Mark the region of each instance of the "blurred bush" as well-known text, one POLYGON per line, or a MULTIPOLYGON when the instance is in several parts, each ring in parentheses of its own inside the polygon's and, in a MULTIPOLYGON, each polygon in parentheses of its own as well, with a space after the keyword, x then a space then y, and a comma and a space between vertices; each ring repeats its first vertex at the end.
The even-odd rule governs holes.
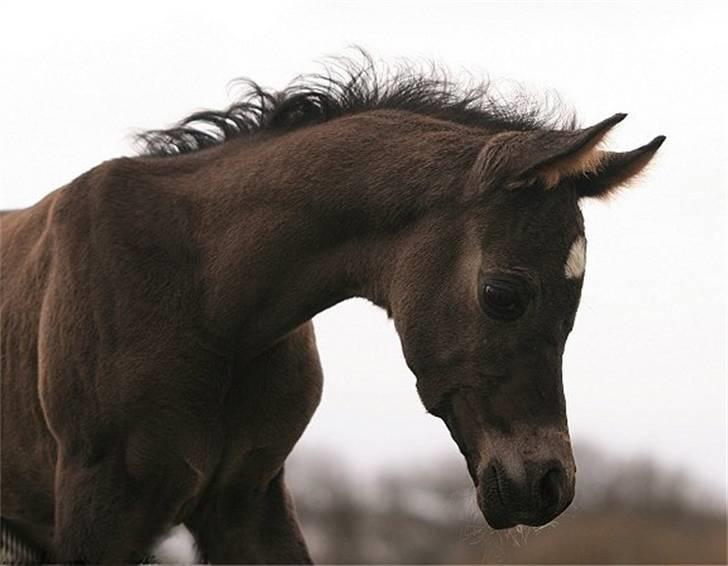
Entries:
POLYGON ((433 462, 362 482, 346 470, 345 465, 330 454, 297 453, 287 467, 287 479, 293 491, 301 523, 315 562, 329 563, 726 563, 726 503, 711 501, 682 473, 666 470, 647 459, 629 461, 617 460, 587 446, 575 447, 578 466, 577 495, 573 504, 560 518, 545 527, 495 531, 488 528, 475 503, 474 490, 460 459, 433 462))

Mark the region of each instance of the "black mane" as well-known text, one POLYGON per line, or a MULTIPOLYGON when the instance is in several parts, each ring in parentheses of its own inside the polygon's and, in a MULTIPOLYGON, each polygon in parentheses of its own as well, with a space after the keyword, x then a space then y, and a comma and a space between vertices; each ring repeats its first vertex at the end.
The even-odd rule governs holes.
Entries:
POLYGON ((362 62, 346 58, 338 58, 324 68, 324 73, 299 77, 281 91, 269 90, 246 78, 237 82, 243 86, 243 96, 225 111, 206 110, 193 113, 169 129, 152 130, 138 135, 143 155, 172 156, 189 153, 222 144, 229 140, 266 131, 283 132, 369 110, 382 109, 406 110, 466 125, 497 130, 531 130, 545 128, 573 129, 577 125, 572 113, 562 117, 557 106, 540 105, 522 95, 509 102, 490 92, 489 83, 483 82, 465 88, 452 81, 443 69, 433 66, 425 73, 409 63, 378 70, 369 54, 362 52, 362 62))

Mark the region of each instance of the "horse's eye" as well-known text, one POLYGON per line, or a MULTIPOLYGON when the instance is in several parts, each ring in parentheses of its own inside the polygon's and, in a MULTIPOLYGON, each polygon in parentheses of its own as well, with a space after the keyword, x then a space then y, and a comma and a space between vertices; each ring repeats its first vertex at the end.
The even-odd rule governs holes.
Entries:
POLYGON ((481 286, 481 305, 486 314, 492 318, 505 321, 512 321, 520 317, 525 310, 527 302, 523 293, 515 286, 506 281, 494 280, 483 282, 481 286))

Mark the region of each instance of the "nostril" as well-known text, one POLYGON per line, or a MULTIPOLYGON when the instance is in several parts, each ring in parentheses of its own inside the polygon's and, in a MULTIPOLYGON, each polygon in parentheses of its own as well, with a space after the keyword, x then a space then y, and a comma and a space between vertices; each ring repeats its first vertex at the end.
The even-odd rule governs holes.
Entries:
POLYGON ((480 487, 488 500, 493 504, 497 504, 505 507, 507 502, 511 496, 509 484, 506 479, 502 466, 497 460, 491 460, 486 469, 480 483, 480 487))
POLYGON ((498 468, 497 464, 495 462, 491 462, 487 467, 484 479, 485 488, 492 494, 494 494, 502 503, 500 489, 499 485, 498 468))
POLYGON ((538 493, 541 501, 542 507, 549 508, 556 508, 561 498, 562 485, 564 473, 559 467, 552 467, 541 478, 538 485, 538 493))

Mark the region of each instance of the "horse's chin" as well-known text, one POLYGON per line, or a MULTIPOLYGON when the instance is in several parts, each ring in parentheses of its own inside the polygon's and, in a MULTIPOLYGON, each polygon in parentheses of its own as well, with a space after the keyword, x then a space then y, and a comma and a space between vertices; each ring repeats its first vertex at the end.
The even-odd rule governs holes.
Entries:
POLYGON ((506 510, 497 508, 496 506, 481 506, 481 511, 487 524, 493 529, 498 530, 510 529, 521 525, 532 527, 539 527, 544 525, 551 521, 554 517, 543 515, 539 517, 531 517, 521 513, 511 513, 506 510))

